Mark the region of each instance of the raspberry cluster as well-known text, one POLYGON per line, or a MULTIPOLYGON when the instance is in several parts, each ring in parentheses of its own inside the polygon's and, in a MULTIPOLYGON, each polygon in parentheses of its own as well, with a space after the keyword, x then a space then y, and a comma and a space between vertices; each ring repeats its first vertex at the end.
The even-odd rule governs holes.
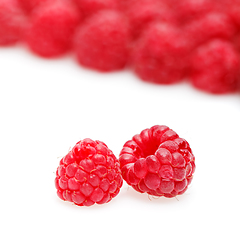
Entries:
POLYGON ((240 37, 240 0, 234 0, 119 0, 0 0, 0 45, 5 46, 21 41, 27 45, 34 53, 47 58, 60 56, 70 51, 74 52, 77 62, 82 66, 101 71, 110 71, 119 70, 130 67, 142 80, 162 84, 172 84, 187 79, 197 88, 214 94, 235 92, 240 89, 239 71, 240 67, 240 37), (200 54, 203 61, 199 61, 197 68, 195 64, 200 54), (211 66, 211 71, 205 70, 211 66), (212 47, 217 43, 218 47, 212 47))
POLYGON ((124 180, 137 191, 142 193, 146 192, 151 195, 158 196, 163 196, 171 198, 184 193, 187 189, 192 180, 193 174, 195 170, 195 158, 189 145, 185 139, 179 137, 178 134, 168 127, 163 125, 157 125, 142 131, 141 133, 136 135, 130 140, 125 143, 121 152, 119 160, 122 173, 124 180))
POLYGON ((55 180, 55 184, 59 198, 73 203, 80 206, 90 206, 96 203, 99 204, 103 204, 112 200, 119 192, 123 182, 120 170, 119 162, 107 145, 100 141, 94 141, 88 138, 78 142, 66 156, 62 158, 58 167, 55 180))

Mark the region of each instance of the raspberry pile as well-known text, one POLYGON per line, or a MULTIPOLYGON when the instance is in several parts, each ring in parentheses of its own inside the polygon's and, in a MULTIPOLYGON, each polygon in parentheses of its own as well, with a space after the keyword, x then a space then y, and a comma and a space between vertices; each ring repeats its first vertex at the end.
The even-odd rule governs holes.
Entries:
POLYGON ((185 139, 179 137, 178 134, 168 127, 163 125, 156 125, 148 129, 143 130, 140 134, 136 134, 133 138, 125 143, 121 152, 119 158, 123 179, 138 192, 143 193, 145 192, 151 195, 171 198, 184 193, 187 189, 192 180, 195 169, 195 158, 189 145, 185 139))
MULTIPOLYGON (((121 70, 129 66, 141 80, 162 84, 171 84, 188 79, 190 83, 197 88, 207 92, 217 94, 235 92, 240 90, 239 72, 235 70, 240 67, 239 61, 234 60, 234 64, 227 67, 233 60, 233 56, 240 59, 240 0, 234 0, 120 0, 0 0, 0 45, 4 46, 22 42, 37 55, 48 58, 58 57, 72 51, 79 65, 99 71, 108 71, 121 70), (219 68, 218 62, 221 62, 221 66, 225 66, 223 71, 219 71, 219 74, 212 74, 209 70, 196 71, 196 66, 191 61, 198 58, 201 50, 225 40, 225 45, 233 54, 223 56, 221 47, 212 48, 211 52, 219 52, 213 56, 220 56, 218 60, 211 61, 211 67, 214 72, 218 72, 219 68), (222 80, 230 75, 231 80, 222 80), (209 81, 214 75, 214 80, 209 81), (195 84, 197 78, 198 84, 195 84)), ((199 62, 197 68, 204 69, 209 56, 202 54, 203 62, 199 62)), ((210 56, 211 59, 216 57, 210 56)))
POLYGON ((123 182, 120 170, 119 162, 107 145, 100 141, 94 141, 88 138, 79 141, 66 156, 62 158, 56 172, 55 184, 59 198, 65 201, 68 201, 80 206, 90 206, 94 204, 103 204, 112 200, 119 192, 123 182))

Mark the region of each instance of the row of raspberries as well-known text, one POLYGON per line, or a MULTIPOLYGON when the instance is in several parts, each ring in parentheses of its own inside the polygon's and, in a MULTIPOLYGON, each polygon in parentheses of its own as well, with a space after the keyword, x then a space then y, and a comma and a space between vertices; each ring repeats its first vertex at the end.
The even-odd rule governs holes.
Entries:
POLYGON ((73 51, 78 62, 83 66, 100 71, 110 71, 119 70, 129 66, 142 80, 162 84, 171 84, 187 79, 197 88, 211 93, 226 93, 239 91, 240 85, 240 0, 234 0, 111 0, 0 0, 0 45, 5 46, 21 41, 27 45, 34 53, 46 58, 57 57, 69 51, 73 51))
POLYGON ((56 173, 55 184, 59 198, 65 201, 72 202, 79 206, 90 206, 94 204, 102 204, 107 203, 117 196, 123 184, 123 179, 138 192, 160 197, 162 196, 170 198, 183 194, 187 189, 192 180, 195 169, 195 158, 189 145, 185 139, 179 137, 177 133, 165 125, 156 125, 148 129, 143 130, 140 134, 136 134, 133 138, 125 143, 119 156, 118 160, 111 150, 101 141, 94 141, 88 138, 80 141, 76 144, 66 156, 61 159, 56 173))

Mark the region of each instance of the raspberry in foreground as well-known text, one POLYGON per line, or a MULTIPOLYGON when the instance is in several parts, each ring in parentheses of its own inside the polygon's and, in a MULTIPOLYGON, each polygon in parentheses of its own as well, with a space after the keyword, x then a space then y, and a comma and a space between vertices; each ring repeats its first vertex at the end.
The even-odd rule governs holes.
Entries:
POLYGON ((196 49, 192 56, 191 61, 190 80, 193 85, 197 88, 210 93, 220 94, 233 92, 237 91, 238 87, 238 83, 240 74, 240 62, 239 55, 231 42, 215 39, 203 45, 196 49))
POLYGON ((110 71, 119 70, 125 67, 128 57, 129 32, 128 25, 124 16, 120 12, 111 10, 103 10, 98 12, 90 17, 81 25, 77 31, 74 39, 75 51, 77 58, 78 62, 83 66, 102 71, 110 71))
POLYGON ((55 57, 65 53, 69 50, 72 44, 72 39, 75 29, 81 20, 81 16, 76 7, 69 2, 65 1, 54 1, 52 2, 48 2, 35 9, 31 15, 30 24, 29 28, 27 32, 26 41, 31 50, 35 53, 41 56, 46 57, 55 57))
POLYGON ((67 155, 61 159, 59 166, 58 166, 55 180, 55 184, 59 198, 73 203, 80 206, 90 206, 96 203, 99 204, 103 204, 112 200, 119 192, 123 182, 121 174, 119 162, 109 148, 101 141, 96 141, 86 138, 85 140, 79 141, 67 155))
POLYGON ((119 160, 123 178, 126 182, 136 190, 141 193, 145 192, 151 195, 158 196, 164 196, 170 198, 184 193, 187 189, 192 180, 195 169, 195 158, 187 141, 179 137, 178 134, 168 127, 163 125, 155 125, 149 129, 145 129, 141 133, 136 135, 130 140, 125 143, 121 152, 119 160))
POLYGON ((189 45, 186 38, 184 36, 178 29, 173 26, 169 24, 158 23, 152 23, 143 33, 139 39, 134 46, 131 54, 130 63, 136 74, 144 81, 157 83, 164 84, 169 84, 181 81, 185 75, 188 65, 188 61, 189 45))
POLYGON ((20 40, 21 40, 25 31, 27 20, 17 0, 0 0, 0 45, 10 45, 14 44, 20 40))

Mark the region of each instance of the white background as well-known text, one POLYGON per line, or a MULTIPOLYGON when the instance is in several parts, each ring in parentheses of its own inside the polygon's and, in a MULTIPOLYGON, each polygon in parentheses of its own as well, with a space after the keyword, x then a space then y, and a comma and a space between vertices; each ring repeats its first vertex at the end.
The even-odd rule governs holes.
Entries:
POLYGON ((239 226, 240 204, 240 94, 220 95, 222 96, 208 94, 198 91, 185 82, 169 86, 148 84, 140 80, 130 71, 126 71, 104 74, 81 68, 70 55, 59 59, 48 60, 37 57, 21 46, 0 49, 0 177, 0 216, 1 222, 0 239, 106 239, 221 239, 240 239, 239 226), (88 207, 79 207, 61 200, 57 197, 54 184, 55 172, 60 160, 77 141, 87 137, 105 142, 117 157, 123 144, 135 134, 156 124, 163 124, 170 127, 189 142, 196 158, 196 172, 192 183, 184 195, 171 199, 149 197, 145 194, 139 194, 124 183, 119 195, 107 204, 88 207))

